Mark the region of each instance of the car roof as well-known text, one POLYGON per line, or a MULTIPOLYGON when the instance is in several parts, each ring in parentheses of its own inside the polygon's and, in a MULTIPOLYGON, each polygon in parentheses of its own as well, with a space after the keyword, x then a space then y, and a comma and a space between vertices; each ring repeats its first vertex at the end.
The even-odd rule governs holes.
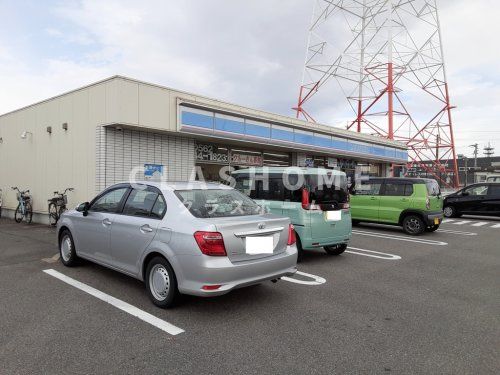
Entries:
POLYGON ((433 181, 436 182, 436 180, 428 178, 419 178, 399 177, 369 177, 368 180, 377 181, 394 182, 398 182, 402 183, 406 182, 413 183, 420 183, 420 184, 433 181))
POLYGON ((229 186, 219 183, 214 182, 196 181, 159 181, 141 180, 130 182, 126 181, 115 184, 107 188, 109 189, 114 186, 126 184, 131 185, 137 184, 138 185, 147 185, 155 187, 162 191, 188 190, 211 189, 224 189, 229 190, 234 189, 229 186))

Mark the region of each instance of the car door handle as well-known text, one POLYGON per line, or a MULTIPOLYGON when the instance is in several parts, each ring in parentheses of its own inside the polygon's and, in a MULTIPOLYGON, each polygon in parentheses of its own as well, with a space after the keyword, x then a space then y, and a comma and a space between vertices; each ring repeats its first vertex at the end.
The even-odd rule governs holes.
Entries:
POLYGON ((374 200, 377 198, 372 196, 372 197, 369 199, 374 200))
POLYGON ((402 198, 401 201, 406 202, 409 200, 406 198, 402 198))
POLYGON ((105 226, 108 226, 112 224, 112 223, 108 218, 104 218, 106 219, 102 220, 102 224, 105 226))
POLYGON ((142 226, 141 225, 140 229, 142 233, 152 232, 154 230, 147 224, 146 224, 142 226))

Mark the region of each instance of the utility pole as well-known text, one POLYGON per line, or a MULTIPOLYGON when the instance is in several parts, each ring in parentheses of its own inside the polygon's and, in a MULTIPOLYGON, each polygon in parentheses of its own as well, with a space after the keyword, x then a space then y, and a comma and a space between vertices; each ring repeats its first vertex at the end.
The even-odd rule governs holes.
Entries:
POLYGON ((474 166, 476 169, 477 165, 478 148, 479 147, 478 143, 476 143, 469 146, 470 147, 474 148, 473 154, 474 156, 474 166))

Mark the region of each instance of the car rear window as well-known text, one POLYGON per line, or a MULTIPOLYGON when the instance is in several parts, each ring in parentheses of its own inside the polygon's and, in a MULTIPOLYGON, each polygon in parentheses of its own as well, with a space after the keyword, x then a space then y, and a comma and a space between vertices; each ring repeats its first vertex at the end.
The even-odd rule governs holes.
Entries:
POLYGON ((347 179, 345 175, 335 175, 330 174, 326 175, 306 175, 306 183, 310 193, 309 200, 318 204, 337 203, 345 203, 349 200, 348 196, 347 179))
POLYGON ((427 180, 426 183, 427 191, 429 196, 438 196, 441 194, 439 184, 434 180, 427 180))
POLYGON ((230 217, 235 216, 243 216, 260 214, 262 209, 259 205, 256 204, 253 200, 236 190, 230 189, 198 189, 196 190, 176 190, 174 193, 178 198, 190 212, 194 216, 200 218, 230 217))

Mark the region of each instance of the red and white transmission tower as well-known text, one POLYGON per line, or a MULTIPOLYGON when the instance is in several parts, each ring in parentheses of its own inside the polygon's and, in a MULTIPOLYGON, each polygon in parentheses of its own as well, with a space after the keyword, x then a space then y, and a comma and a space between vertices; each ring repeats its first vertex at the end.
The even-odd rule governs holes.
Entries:
POLYGON ((354 113, 348 122, 347 129, 355 128, 359 132, 367 132, 406 143, 409 149, 409 161, 406 167, 410 173, 417 168, 424 170, 446 186, 458 186, 458 171, 455 152, 449 93, 447 83, 436 0, 316 0, 310 29, 303 77, 296 109, 297 117, 303 116, 308 121, 315 122, 309 108, 318 111, 335 102, 327 98, 345 96, 354 113), (332 79, 338 82, 335 89, 326 84, 332 79), (310 99, 320 96, 314 100, 323 100, 319 106, 310 99), (304 109, 307 101, 309 110, 304 109))

